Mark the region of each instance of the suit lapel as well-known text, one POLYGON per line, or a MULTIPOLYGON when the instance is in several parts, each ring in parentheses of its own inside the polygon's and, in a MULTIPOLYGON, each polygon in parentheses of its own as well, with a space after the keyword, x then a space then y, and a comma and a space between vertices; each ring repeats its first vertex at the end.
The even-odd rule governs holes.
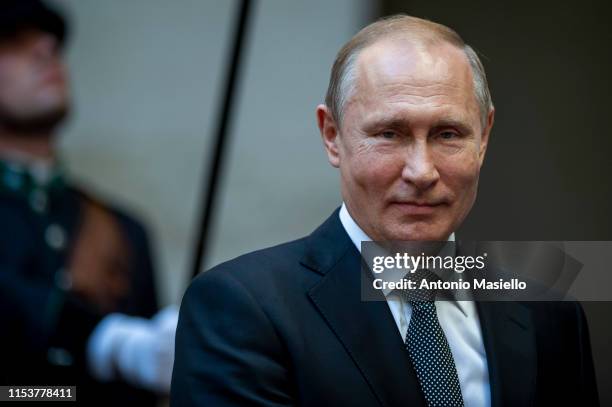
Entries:
MULTIPOLYGON (((495 300, 500 297, 493 293, 479 292, 476 296, 476 306, 478 311, 488 366, 492 406, 525 406, 533 404, 536 387, 537 357, 535 335, 535 330, 529 309, 519 302, 495 300)), ((480 250, 478 242, 469 242, 457 241, 457 253, 461 255, 476 255, 480 250)), ((508 278, 508 274, 494 266, 490 266, 482 272, 488 281, 495 281, 499 278, 508 278)))
POLYGON ((502 406, 513 405, 528 406, 534 403, 536 383, 537 359, 534 328, 529 311, 524 305, 514 302, 491 302, 477 302, 487 359, 489 372, 492 406, 502 406))
MULTIPOLYGON (((416 376, 388 306, 380 293, 380 301, 361 301, 362 278, 361 257, 344 230, 339 219, 337 210, 310 238, 308 252, 302 261, 303 265, 322 275, 322 280, 309 290, 308 294, 313 303, 345 348, 382 406, 408 405, 417 406, 425 405, 416 376)), ((365 284, 365 289, 372 288, 370 284, 365 284)))

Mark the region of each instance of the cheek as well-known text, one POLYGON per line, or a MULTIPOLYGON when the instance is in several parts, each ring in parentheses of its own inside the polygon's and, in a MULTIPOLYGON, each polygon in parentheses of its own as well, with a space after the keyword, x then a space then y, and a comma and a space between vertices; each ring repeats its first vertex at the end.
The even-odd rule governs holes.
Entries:
POLYGON ((438 167, 442 181, 447 188, 449 188, 454 195, 456 200, 468 199, 475 193, 479 175, 480 167, 477 151, 468 151, 470 152, 459 159, 447 160, 443 160, 438 167))
POLYGON ((384 193, 397 179, 401 177, 402 165, 401 161, 393 154, 383 153, 374 147, 363 143, 353 150, 350 156, 349 163, 346 169, 348 174, 352 179, 358 188, 380 194, 384 193))
POLYGON ((0 100, 3 104, 7 102, 6 101, 11 99, 11 94, 13 93, 11 88, 13 82, 5 67, 0 64, 0 100))
POLYGON ((4 104, 14 105, 19 103, 19 102, 28 92, 27 83, 24 83, 23 77, 20 73, 19 67, 9 63, 0 63, 0 101, 4 104))

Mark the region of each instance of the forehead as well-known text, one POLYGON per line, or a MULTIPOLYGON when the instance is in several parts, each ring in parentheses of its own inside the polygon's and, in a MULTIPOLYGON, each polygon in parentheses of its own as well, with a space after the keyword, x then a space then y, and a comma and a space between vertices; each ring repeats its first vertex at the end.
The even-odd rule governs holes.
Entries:
POLYGON ((397 109, 414 107, 451 110, 469 117, 479 113, 470 65, 463 51, 448 43, 428 43, 398 39, 387 39, 366 47, 357 58, 355 88, 348 104, 358 104, 370 111, 378 109, 393 110, 394 105, 397 109))
POLYGON ((37 41, 44 37, 53 39, 53 41, 58 42, 58 39, 52 34, 32 26, 24 26, 12 32, 0 36, 0 51, 17 51, 25 49, 32 46, 37 41))

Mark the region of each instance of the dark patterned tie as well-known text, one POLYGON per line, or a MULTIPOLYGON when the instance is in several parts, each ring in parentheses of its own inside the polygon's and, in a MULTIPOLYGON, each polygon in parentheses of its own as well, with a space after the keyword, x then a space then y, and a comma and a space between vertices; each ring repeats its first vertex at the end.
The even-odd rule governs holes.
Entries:
MULTIPOLYGON (((405 340, 405 344, 427 403, 431 407, 447 407, 464 406, 456 368, 450 348, 438 320, 434 301, 435 290, 404 290, 405 299, 412 305, 412 313, 405 340)), ((437 278, 428 270, 419 270, 409 278, 417 281, 417 287, 424 278, 431 281, 437 278)))

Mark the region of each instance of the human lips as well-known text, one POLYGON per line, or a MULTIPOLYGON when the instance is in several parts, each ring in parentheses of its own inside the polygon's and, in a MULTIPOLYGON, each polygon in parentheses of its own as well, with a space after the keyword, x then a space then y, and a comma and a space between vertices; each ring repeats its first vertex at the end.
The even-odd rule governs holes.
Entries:
POLYGON ((394 201, 390 204, 398 209, 404 213, 408 215, 430 215, 434 213, 438 208, 445 204, 443 201, 394 201))

